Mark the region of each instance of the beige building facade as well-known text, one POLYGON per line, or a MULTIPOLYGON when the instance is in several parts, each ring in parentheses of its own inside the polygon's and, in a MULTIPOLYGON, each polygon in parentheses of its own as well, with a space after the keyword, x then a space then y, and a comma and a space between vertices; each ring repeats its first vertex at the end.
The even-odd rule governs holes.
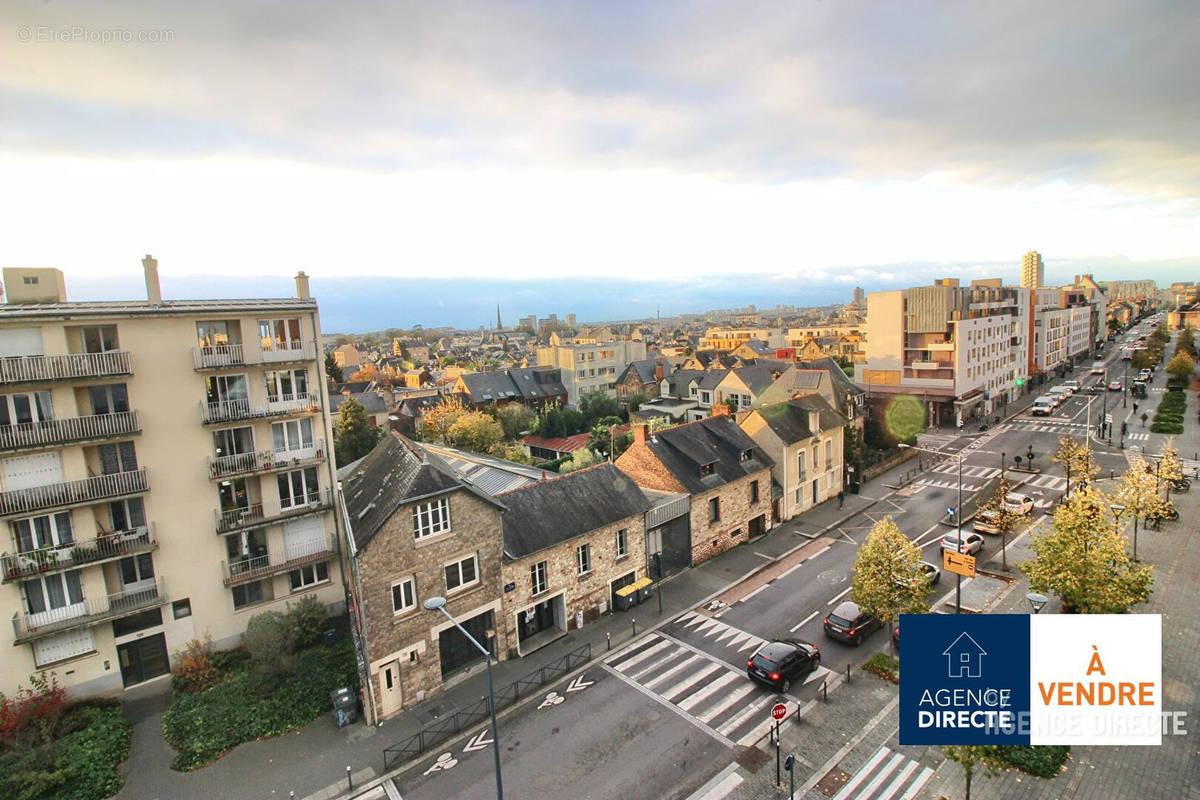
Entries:
POLYGON ((578 406, 580 394, 601 390, 611 397, 616 397, 616 381, 629 363, 646 358, 646 348, 644 342, 629 340, 614 340, 601 343, 569 344, 537 348, 537 365, 558 367, 561 371, 562 384, 567 391, 567 405, 578 406))

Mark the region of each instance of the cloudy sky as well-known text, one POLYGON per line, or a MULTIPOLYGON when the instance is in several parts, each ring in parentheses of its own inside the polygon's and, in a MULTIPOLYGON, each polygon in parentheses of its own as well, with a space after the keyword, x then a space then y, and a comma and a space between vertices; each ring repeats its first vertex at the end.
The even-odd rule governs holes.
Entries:
POLYGON ((1101 279, 1141 272, 1164 281, 1192 274, 1200 263, 1200 4, 1190 0, 942 2, 609 2, 237 3, 5 0, 0 8, 0 265, 59 266, 71 277, 136 276, 143 252, 159 256, 165 285, 170 276, 287 276, 303 268, 320 284, 354 276, 514 279, 602 275, 633 281, 684 275, 769 275, 796 294, 765 299, 803 303, 806 288, 896 285, 958 270, 1015 276, 1022 251, 1040 249, 1057 281, 1090 265, 1101 279))

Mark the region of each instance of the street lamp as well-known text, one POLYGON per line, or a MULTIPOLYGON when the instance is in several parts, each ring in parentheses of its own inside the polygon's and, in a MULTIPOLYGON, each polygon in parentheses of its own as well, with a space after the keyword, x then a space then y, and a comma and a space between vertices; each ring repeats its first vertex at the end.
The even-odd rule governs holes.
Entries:
POLYGON ((495 710, 495 699, 492 669, 492 653, 484 647, 468 632, 461 625, 446 609, 446 597, 434 596, 424 601, 424 609, 439 611, 451 621, 454 625, 486 658, 489 689, 489 705, 491 720, 497 793, 497 800, 503 800, 503 793, 500 754, 500 747, 495 710))
POLYGON ((1048 598, 1041 594, 1033 592, 1028 592, 1026 597, 1035 615, 1039 613, 1048 602, 1048 598))
MULTIPOLYGON (((957 540, 961 548, 963 534, 962 527, 962 463, 963 457, 961 452, 954 454, 957 462, 957 503, 955 508, 956 516, 957 540)), ((961 613, 961 574, 956 573, 956 613, 961 613)), ((947 455, 941 451, 902 443, 898 443, 899 448, 912 449, 942 455, 947 455)))

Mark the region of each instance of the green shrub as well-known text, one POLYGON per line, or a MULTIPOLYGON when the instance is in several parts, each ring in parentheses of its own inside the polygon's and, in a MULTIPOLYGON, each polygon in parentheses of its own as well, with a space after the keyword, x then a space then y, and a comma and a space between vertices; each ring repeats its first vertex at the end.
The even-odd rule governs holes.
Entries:
POLYGON ((331 709, 330 692, 342 686, 357 687, 357 674, 353 648, 348 641, 333 647, 318 646, 296 653, 294 673, 285 680, 270 679, 259 669, 242 669, 201 694, 175 694, 163 720, 163 738, 179 752, 171 765, 173 769, 184 771, 197 769, 210 763, 226 751, 243 742, 277 735, 300 728, 331 709))
POLYGON ((1155 422, 1150 426, 1150 430, 1155 433, 1180 434, 1184 433, 1183 425, 1174 423, 1163 423, 1155 422))
POLYGON ((287 617, 293 631, 296 645, 302 648, 315 644, 326 627, 327 611, 323 603, 318 600, 315 594, 307 594, 288 610, 287 617))
POLYGON ((108 702, 89 702, 73 706, 64 713, 62 721, 63 733, 54 744, 12 751, 0 756, 0 796, 17 800, 98 800, 117 794, 123 784, 119 766, 128 756, 132 727, 122 715, 119 704, 108 702))
POLYGON ((999 748, 1001 760, 1010 767, 1035 777, 1051 778, 1060 773, 1070 754, 1070 746, 1006 746, 999 748))
POLYGON ((223 676, 228 674, 247 665, 251 660, 251 654, 243 647, 229 650, 216 651, 211 654, 212 663, 223 676))
POLYGON ((893 683, 898 683, 899 677, 899 660, 891 657, 888 653, 877 652, 864 663, 861 668, 893 683))
POLYGON ((292 659, 295 649, 295 636, 292 624, 287 618, 277 612, 264 612, 250 617, 244 635, 244 642, 253 662, 268 678, 278 677, 292 669, 292 659))

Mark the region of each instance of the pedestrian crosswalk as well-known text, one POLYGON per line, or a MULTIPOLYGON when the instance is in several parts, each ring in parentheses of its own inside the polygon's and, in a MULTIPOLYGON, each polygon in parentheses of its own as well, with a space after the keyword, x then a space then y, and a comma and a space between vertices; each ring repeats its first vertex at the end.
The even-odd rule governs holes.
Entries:
POLYGON ((734 649, 738 652, 751 652, 765 642, 765 640, 708 616, 691 611, 674 620, 674 624, 698 634, 703 634, 704 638, 734 649))
POLYGON ((1139 441, 1148 441, 1149 437, 1149 433, 1130 433, 1125 437, 1130 441, 1136 442, 1139 441))
MULTIPOLYGON (((737 668, 662 632, 656 632, 622 650, 607 656, 602 662, 610 672, 697 723, 708 728, 729 745, 754 746, 772 726, 771 709, 777 702, 785 702, 790 716, 798 706, 795 698, 760 687, 747 677, 745 667, 737 668)), ((702 615, 694 615, 716 625, 696 622, 728 646, 748 654, 762 644, 763 640, 702 615)), ((805 684, 822 679, 830 670, 820 667, 804 680, 805 684)))
POLYGON ((1087 423, 1068 420, 1062 420, 1031 418, 1019 418, 1007 424, 1011 429, 1034 432, 1053 433, 1080 433, 1087 427, 1087 423))
MULTIPOLYGON (((930 473, 914 482, 924 486, 951 489, 958 489, 958 466, 956 461, 941 464, 933 469, 930 473)), ((999 474, 1000 470, 994 467, 964 464, 962 468, 963 490, 969 492, 978 490, 989 480, 999 474)))
POLYGON ((834 797, 833 800, 911 800, 917 796, 933 775, 934 770, 884 746, 879 748, 868 762, 856 772, 834 797))

